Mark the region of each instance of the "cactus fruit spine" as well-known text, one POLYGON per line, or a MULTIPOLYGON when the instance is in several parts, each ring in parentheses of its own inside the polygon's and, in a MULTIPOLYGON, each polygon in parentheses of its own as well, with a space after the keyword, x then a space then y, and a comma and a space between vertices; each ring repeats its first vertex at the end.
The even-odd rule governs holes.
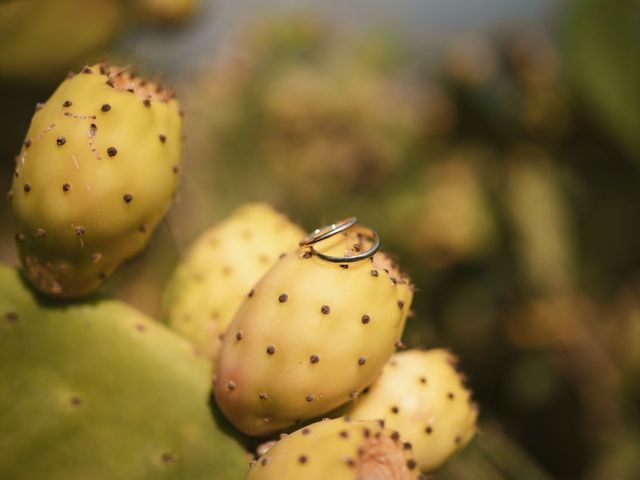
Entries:
MULTIPOLYGON (((281 258, 248 295, 229 327, 219 357, 214 392, 221 409, 234 425, 246 434, 258 436, 281 430, 301 421, 319 416, 356 397, 360 391, 372 382, 394 351, 400 338, 412 298, 412 286, 381 252, 366 260, 342 265, 325 261, 302 248, 281 258)), ((328 255, 343 255, 346 249, 357 249, 358 238, 351 234, 332 237, 314 246, 328 255)))
POLYGON ((16 160, 16 169, 10 194, 17 231, 16 239, 24 270, 33 284, 45 294, 58 297, 75 297, 91 293, 126 259, 137 253, 146 245, 151 233, 167 209, 176 190, 181 153, 181 118, 176 100, 170 91, 131 75, 121 68, 104 65, 94 65, 65 80, 46 103, 37 107, 21 151, 16 160))
POLYGON ((352 421, 346 417, 330 420, 325 420, 315 423, 284 437, 256 461, 252 465, 246 480, 270 480, 293 479, 322 480, 329 478, 336 480, 361 480, 365 479, 410 480, 426 478, 418 472, 416 462, 412 457, 411 445, 402 441, 398 433, 383 427, 383 422, 375 421, 352 421))
POLYGON ((257 282, 276 261, 281 253, 294 250, 304 234, 302 230, 266 204, 253 203, 242 206, 224 221, 206 231, 197 238, 187 253, 183 262, 177 267, 164 296, 164 316, 171 327, 190 340, 204 353, 213 359, 217 356, 221 343, 221 337, 243 300, 257 282))
POLYGON ((39 303, 14 270, 0 264, 0 437, 0 479, 71 480, 79 479, 106 480, 199 479, 238 480, 247 471, 245 456, 241 447, 221 432, 212 418, 208 404, 210 382, 209 363, 194 354, 192 345, 153 320, 120 302, 107 301, 66 306, 39 303))
POLYGON ((476 433, 477 407, 471 398, 471 393, 466 389, 456 368, 456 358, 447 350, 436 349, 425 351, 411 350, 395 354, 384 368, 381 375, 355 403, 345 408, 343 412, 356 419, 382 418, 390 428, 396 429, 413 445, 416 459, 421 470, 427 472, 433 471, 443 464, 446 460, 470 441, 476 433))

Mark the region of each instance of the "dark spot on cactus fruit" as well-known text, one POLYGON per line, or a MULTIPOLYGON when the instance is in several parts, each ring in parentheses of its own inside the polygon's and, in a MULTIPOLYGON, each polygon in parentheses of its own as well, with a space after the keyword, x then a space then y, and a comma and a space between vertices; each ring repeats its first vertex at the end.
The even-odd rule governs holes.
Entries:
POLYGON ((393 431, 391 435, 392 440, 397 441, 399 440, 400 436, 399 432, 395 431, 393 431))
POLYGON ((347 465, 348 466, 354 468, 356 464, 354 460, 351 458, 350 458, 343 459, 347 465))
POLYGON ((44 103, 38 102, 37 102, 35 106, 35 111, 37 112, 41 110, 44 106, 44 103))
POLYGON ((362 392, 364 394, 368 394, 370 390, 370 387, 365 387, 362 392))
POLYGON ((248 294, 248 298, 252 298, 253 297, 255 293, 255 289, 251 289, 248 294))
POLYGON ((302 429, 302 433, 303 435, 307 435, 311 433, 311 432, 310 428, 306 427, 302 429))
POLYGON ((25 139, 23 143, 25 148, 29 148, 30 147, 32 142, 31 141, 30 139, 25 139))
POLYGON ((145 107, 149 107, 151 106, 151 102, 150 99, 147 98, 142 101, 144 102, 142 102, 145 107))
POLYGON ((310 394, 308 394, 305 398, 307 402, 312 402, 314 399, 315 398, 314 395, 310 394))
POLYGON ((66 138, 62 136, 61 136, 56 139, 56 142, 59 147, 60 146, 64 145, 66 142, 66 138))
POLYGON ((390 409, 391 413, 396 414, 400 413, 399 412, 399 408, 396 406, 392 406, 390 409))
POLYGON ((108 146, 107 151, 108 156, 113 157, 118 153, 116 148, 114 147, 109 147, 108 146))
POLYGON ((64 183, 62 186, 62 188, 63 192, 67 192, 71 189, 71 185, 68 183, 64 183))
POLYGON ((262 391, 260 392, 259 393, 259 399, 262 400, 266 400, 268 397, 267 393, 262 391))
POLYGON ((453 392, 448 392, 447 397, 451 400, 455 399, 453 398, 455 397, 453 392))
POLYGON ((414 459, 409 459, 407 462, 407 466, 409 469, 410 470, 414 470, 416 466, 416 463, 414 459))
POLYGON ((275 346, 271 344, 269 344, 266 349, 266 353, 270 355, 273 355, 275 352, 275 346))
POLYGON ((128 204, 129 202, 130 204, 133 199, 133 195, 129 193, 125 193, 127 194, 123 195, 123 201, 128 204))
POLYGON ((364 314, 361 318, 361 319, 362 324, 368 324, 370 321, 370 316, 368 314, 364 314))
POLYGON ((344 269, 348 269, 349 267, 349 265, 345 264, 340 264, 340 267, 344 269))
POLYGON ((318 355, 316 354, 312 354, 309 358, 310 363, 314 364, 318 363, 320 359, 318 355))
POLYGON ((458 445, 461 443, 462 439, 460 435, 456 435, 455 440, 454 438, 454 442, 457 446, 458 445))
POLYGON ((310 251, 305 251, 302 256, 302 257, 306 259, 311 258, 312 254, 310 251))
POLYGON ((300 464, 306 464, 308 461, 308 457, 306 455, 303 455, 299 456, 298 460, 300 464))
POLYGON ((411 450, 412 448, 412 444, 409 442, 405 442, 403 445, 404 449, 407 450, 411 450))
POLYGON ((363 435, 365 438, 369 438, 371 433, 369 429, 365 427, 363 430, 363 435))
POLYGON ((32 188, 30 183, 25 183, 23 186, 23 191, 27 193, 31 191, 31 187, 32 188))
POLYGON ((402 310, 405 304, 403 300, 398 300, 397 302, 398 308, 402 310))
POLYGON ((46 236, 46 232, 43 228, 39 228, 36 230, 36 234, 39 239, 44 239, 46 236))
POLYGON ((88 133, 90 137, 95 137, 95 136, 97 132, 97 125, 93 123, 91 125, 90 123, 89 131, 88 133))
POLYGON ((232 271, 230 266, 226 265, 225 264, 222 268, 222 273, 225 277, 226 276, 230 275, 231 271, 232 271))
POLYGON ((146 326, 143 324, 136 324, 135 327, 137 331, 141 332, 145 332, 146 330, 146 326))
POLYGON ((377 439, 379 439, 381 436, 381 431, 380 433, 379 431, 375 433, 374 437, 377 439))
POLYGON ((107 113, 105 112, 109 112, 111 109, 111 105, 109 104, 103 104, 101 107, 101 111, 107 113))
POLYGON ((384 419, 379 419, 377 420, 380 427, 381 428, 385 428, 385 423, 384 419))
POLYGON ((68 100, 66 100, 65 102, 64 100, 63 106, 64 108, 68 108, 68 107, 72 106, 72 102, 68 100))
POLYGON ((231 391, 235 390, 236 387, 235 382, 231 381, 230 380, 227 384, 227 388, 230 392, 231 391))
POLYGON ((134 93, 135 91, 133 87, 129 87, 131 88, 127 88, 127 91, 131 93, 134 93))
POLYGON ((360 356, 362 357, 359 357, 358 361, 358 365, 362 366, 363 365, 366 363, 366 358, 364 356, 360 356))
POLYGON ((322 305, 321 309, 321 313, 326 315, 330 313, 330 307, 327 305, 322 305))
POLYGON ((70 405, 74 407, 77 407, 81 405, 82 403, 82 401, 79 397, 75 396, 70 398, 70 405))
POLYGON ((143 233, 147 232, 147 230, 148 228, 146 223, 145 223, 141 225, 140 224, 139 231, 143 233))
POLYGON ((268 462, 268 458, 267 457, 263 457, 261 461, 261 465, 266 466, 268 462))
POLYGON ((15 324, 18 320, 18 315, 16 312, 10 311, 5 314, 5 317, 8 322, 12 324, 15 324))
POLYGON ((105 84, 113 88, 114 88, 114 82, 112 78, 108 78, 105 82, 105 84))
POLYGON ((85 67, 82 69, 82 73, 87 74, 92 74, 93 72, 90 67, 85 67))
POLYGON ((74 226, 74 231, 77 236, 81 236, 84 235, 85 231, 84 227, 80 226, 76 226, 75 228, 74 226))
POLYGON ((431 435, 433 432, 433 428, 431 426, 427 426, 425 429, 425 433, 431 435))
POLYGON ((263 254, 258 257, 259 262, 265 264, 271 263, 270 260, 270 258, 266 255, 263 254))
POLYGON ((225 340, 224 339, 224 333, 220 333, 218 336, 218 340, 221 341, 225 340))
POLYGON ((238 331, 236 334, 236 340, 240 341, 241 339, 242 341, 243 335, 242 331, 238 331))
POLYGON ((288 298, 288 294, 286 293, 282 293, 278 298, 278 299, 280 303, 284 303, 287 302, 288 298))
POLYGON ((348 438, 349 436, 348 432, 345 430, 339 432, 339 436, 342 438, 348 438))
POLYGON ((373 269, 372 269, 370 273, 371 273, 371 276, 376 277, 380 276, 379 275, 379 272, 377 270, 373 269))
POLYGON ((419 382, 422 384, 426 384, 427 382, 427 381, 426 377, 419 377, 419 382))
POLYGON ((281 259, 285 258, 287 254, 285 253, 287 252, 282 252, 279 256, 278 258, 281 259))
MULTIPOLYGON (((349 415, 345 415, 344 417, 343 415, 343 421, 346 423, 350 423, 352 419, 351 418, 349 415)), ((328 417, 327 418, 328 420, 328 417)))
POLYGON ((179 172, 179 167, 178 165, 174 165, 172 168, 172 170, 174 174, 178 174, 179 172))
POLYGON ((162 134, 160 134, 159 137, 160 142, 164 144, 165 143, 167 138, 166 135, 162 134))
POLYGON ((173 454, 169 453, 163 453, 161 457, 161 459, 164 464, 168 464, 173 463, 177 460, 177 456, 173 454))
POLYGON ((100 74, 104 75, 107 74, 107 69, 105 65, 104 64, 100 64, 99 68, 100 74))

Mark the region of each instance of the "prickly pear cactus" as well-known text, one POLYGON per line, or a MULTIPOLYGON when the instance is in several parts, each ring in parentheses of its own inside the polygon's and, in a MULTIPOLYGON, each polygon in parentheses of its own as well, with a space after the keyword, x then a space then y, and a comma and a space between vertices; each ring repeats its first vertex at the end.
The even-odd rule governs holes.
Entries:
POLYGON ((325 420, 312 424, 285 437, 253 463, 246 480, 267 480, 294 479, 321 480, 328 478, 336 480, 354 480, 369 479, 402 480, 421 479, 426 478, 418 472, 416 461, 412 455, 411 444, 401 441, 399 433, 384 427, 384 423, 377 421, 352 421, 347 416, 332 420, 325 420))
POLYGON ((95 64, 64 81, 45 104, 38 105, 16 164, 10 197, 17 228, 16 238, 21 259, 27 277, 43 293, 57 297, 77 297, 94 291, 122 262, 142 249, 169 205, 176 188, 181 154, 181 119, 176 101, 170 91, 129 74, 122 68, 95 64))
POLYGON ((411 350, 395 354, 384 368, 381 375, 372 386, 365 391, 355 403, 344 409, 343 413, 358 419, 382 418, 390 428, 396 429, 414 446, 415 458, 421 470, 427 472, 437 469, 452 455, 470 441, 476 433, 477 407, 471 398, 471 393, 466 389, 456 368, 456 358, 446 350, 436 349, 425 351, 411 350))
POLYGON ((151 319, 119 302, 108 301, 67 306, 39 302, 25 285, 16 271, 0 264, 0 438, 0 477, 4 480, 54 480, 93 479, 97 480, 206 479, 235 480, 241 478, 247 468, 243 450, 217 427, 208 406, 210 380, 208 362, 194 355, 191 345, 151 319))
MULTIPOLYGON (((377 253, 373 258, 349 264, 339 264, 328 262, 302 248, 281 258, 248 295, 225 334, 219 358, 214 390, 219 405, 228 418, 244 433, 258 436, 281 430, 304 420, 319 416, 356 397, 375 377, 394 351, 400 338, 412 298, 412 286, 382 253, 377 253)), ((346 250, 352 253, 359 241, 355 234, 331 237, 315 245, 317 249, 330 255, 344 255, 346 250)))
POLYGON ((299 241, 304 235, 303 231, 267 204, 253 203, 242 206, 222 222, 201 234, 189 249, 184 260, 177 268, 167 288, 164 299, 164 318, 171 327, 189 339, 212 359, 216 357, 221 345, 221 336, 228 326, 243 300, 257 282, 276 261, 281 253, 295 250, 299 241))

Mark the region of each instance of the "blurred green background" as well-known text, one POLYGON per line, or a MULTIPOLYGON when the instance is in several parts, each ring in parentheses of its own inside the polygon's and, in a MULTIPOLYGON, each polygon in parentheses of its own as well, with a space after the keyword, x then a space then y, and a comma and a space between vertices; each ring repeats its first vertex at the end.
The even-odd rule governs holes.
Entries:
MULTIPOLYGON (((179 198, 148 249, 110 279, 105 291, 157 316, 162 288, 191 239, 247 200, 268 200, 308 230, 351 214, 379 230, 385 249, 395 253, 418 287, 405 341, 408 346, 445 346, 458 353, 481 408, 482 434, 435 477, 446 479, 640 479, 640 50, 640 3, 629 0, 530 0, 342 2, 146 0, 2 0, 0 4, 0 188, 9 190, 14 162, 36 102, 45 100, 68 70, 105 59, 135 65, 139 71, 166 79, 179 93, 185 113, 185 169, 179 198)), ((17 265, 9 210, 3 195, 0 205, 0 260, 17 265)))

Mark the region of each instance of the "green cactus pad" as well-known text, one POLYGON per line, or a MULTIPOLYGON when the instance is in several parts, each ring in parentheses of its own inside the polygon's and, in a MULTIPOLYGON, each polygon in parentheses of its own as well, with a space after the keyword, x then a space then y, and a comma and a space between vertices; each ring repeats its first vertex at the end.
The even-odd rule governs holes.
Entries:
POLYGON ((101 301, 70 306, 44 303, 36 299, 13 269, 0 264, 0 470, 2 480, 73 480, 202 479, 233 480, 241 478, 247 468, 242 448, 224 434, 216 424, 209 407, 209 367, 205 360, 196 356, 190 344, 134 309, 115 301, 101 301))

